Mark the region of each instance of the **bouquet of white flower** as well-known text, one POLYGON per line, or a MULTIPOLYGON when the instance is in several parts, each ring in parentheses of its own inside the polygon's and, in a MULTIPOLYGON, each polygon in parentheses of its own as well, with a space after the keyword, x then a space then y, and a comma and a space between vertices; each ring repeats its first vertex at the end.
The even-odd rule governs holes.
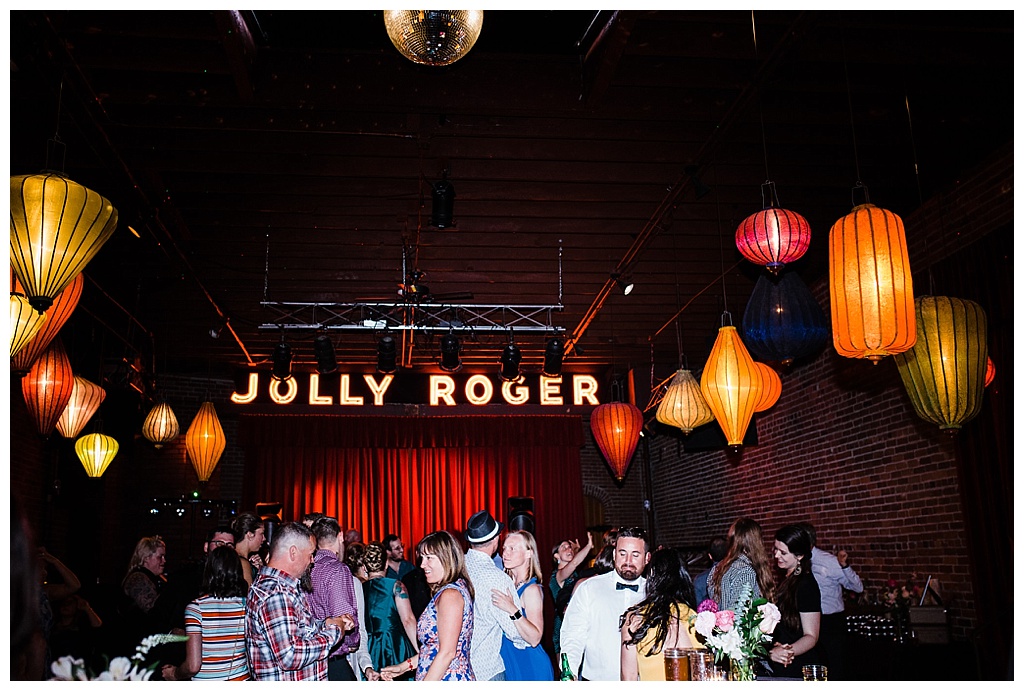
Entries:
POLYGON ((65 656, 52 663, 51 668, 53 675, 52 680, 59 681, 145 681, 149 680, 157 664, 144 668, 139 668, 146 656, 153 647, 167 643, 187 641, 187 636, 172 634, 156 634, 143 639, 130 659, 125 657, 117 657, 110 661, 107 669, 97 675, 93 675, 86 668, 83 660, 65 656))
POLYGON ((741 595, 739 610, 718 610, 717 604, 711 600, 704 600, 698 607, 697 613, 690 618, 690 628, 695 631, 714 655, 716 663, 728 658, 733 680, 752 680, 754 676, 754 661, 767 657, 766 644, 772 642, 772 634, 781 617, 778 607, 764 598, 752 599, 749 585, 741 595))

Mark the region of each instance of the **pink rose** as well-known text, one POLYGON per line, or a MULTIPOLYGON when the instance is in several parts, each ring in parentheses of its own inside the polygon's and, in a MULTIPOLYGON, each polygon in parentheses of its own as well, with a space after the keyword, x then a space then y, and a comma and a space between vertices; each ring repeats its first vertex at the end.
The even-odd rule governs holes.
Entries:
POLYGON ((733 628, 735 615, 732 610, 721 610, 716 613, 716 620, 715 618, 716 627, 724 632, 728 632, 733 628))
POLYGON ((718 611, 717 603, 713 600, 709 599, 704 599, 699 605, 697 611, 698 613, 708 611, 713 612, 713 613, 718 611))

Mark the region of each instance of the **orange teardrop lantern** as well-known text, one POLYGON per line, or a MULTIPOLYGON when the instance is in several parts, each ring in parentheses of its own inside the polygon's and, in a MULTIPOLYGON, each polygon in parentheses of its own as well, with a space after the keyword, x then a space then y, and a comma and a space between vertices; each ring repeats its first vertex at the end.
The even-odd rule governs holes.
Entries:
POLYGON ((988 387, 994 379, 996 374, 996 369, 994 363, 990 357, 988 357, 986 365, 986 370, 984 384, 985 387, 988 387))
POLYGON ((212 474, 226 446, 226 437, 220 423, 212 402, 207 401, 202 404, 199 411, 190 426, 186 434, 186 446, 187 452, 196 471, 200 482, 207 482, 212 474))
POLYGON ((637 445, 643 425, 643 414, 636 406, 621 402, 610 402, 598 406, 592 411, 590 423, 596 444, 604 456, 616 479, 621 482, 624 478, 637 445))
POLYGON ((866 358, 877 364, 883 357, 904 352, 912 348, 917 340, 912 281, 903 222, 896 214, 868 203, 856 207, 832 226, 829 241, 829 266, 832 326, 834 347, 841 356, 852 358, 866 358))
POLYGON ((51 433, 72 395, 74 384, 74 377, 70 362, 60 341, 56 339, 43 353, 21 381, 23 395, 26 405, 36 424, 38 432, 45 437, 51 433))
POLYGON ((116 455, 119 449, 119 444, 114 438, 108 435, 97 433, 93 433, 83 436, 77 440, 74 447, 77 456, 85 469, 88 476, 92 478, 100 478, 116 455))
POLYGON ((172 441, 178 436, 180 429, 176 416, 167 402, 161 402, 152 409, 143 423, 142 432, 145 438, 154 444, 155 448, 160 449, 163 445, 172 441))
POLYGON ((11 330, 10 345, 10 354, 12 358, 37 334, 46 319, 46 313, 41 314, 32 307, 24 295, 11 293, 10 298, 10 326, 11 330))
POLYGON ((781 379, 777 372, 767 364, 756 362, 754 363, 761 377, 761 383, 760 394, 754 408, 754 412, 762 412, 770 408, 777 402, 781 395, 782 388, 781 379))
POLYGON ((57 430, 63 437, 72 438, 78 436, 88 422, 98 409, 105 398, 106 392, 102 387, 79 376, 74 376, 74 384, 71 397, 57 422, 57 430))
POLYGON ((716 419, 723 431, 730 446, 741 446, 742 442, 760 396, 761 378, 753 361, 734 326, 722 326, 701 376, 701 390, 716 419))
MULTIPOLYGON (((75 309, 83 292, 84 280, 84 275, 78 274, 57 297, 46 312, 46 319, 40 329, 11 360, 11 366, 13 371, 20 376, 24 376, 32 366, 36 359, 51 342, 58 333, 75 309)), ((21 284, 15 280, 15 292, 22 292, 21 284)))
POLYGON ((699 384, 689 370, 679 369, 675 374, 656 412, 656 420, 664 424, 676 427, 688 435, 695 428, 714 420, 714 415, 701 393, 699 384))

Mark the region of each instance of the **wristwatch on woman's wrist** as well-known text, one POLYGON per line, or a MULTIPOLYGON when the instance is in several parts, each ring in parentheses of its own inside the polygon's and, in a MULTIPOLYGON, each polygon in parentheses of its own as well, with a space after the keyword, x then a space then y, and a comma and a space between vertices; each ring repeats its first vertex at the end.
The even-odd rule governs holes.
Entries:
POLYGON ((521 610, 517 610, 514 614, 509 615, 511 620, 515 621, 521 618, 523 615, 521 610))

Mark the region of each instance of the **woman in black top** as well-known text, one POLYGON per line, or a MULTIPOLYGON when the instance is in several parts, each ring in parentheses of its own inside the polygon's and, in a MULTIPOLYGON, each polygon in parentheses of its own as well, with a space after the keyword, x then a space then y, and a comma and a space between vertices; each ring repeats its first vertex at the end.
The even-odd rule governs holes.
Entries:
POLYGON ((815 648, 819 634, 821 618, 820 590, 811 571, 811 548, 810 537, 804 529, 796 525, 787 525, 776 532, 773 552, 777 566, 786 574, 776 590, 776 603, 783 617, 773 633, 774 644, 769 654, 772 671, 775 676, 786 677, 802 677, 802 665, 818 663, 818 657, 815 648))

